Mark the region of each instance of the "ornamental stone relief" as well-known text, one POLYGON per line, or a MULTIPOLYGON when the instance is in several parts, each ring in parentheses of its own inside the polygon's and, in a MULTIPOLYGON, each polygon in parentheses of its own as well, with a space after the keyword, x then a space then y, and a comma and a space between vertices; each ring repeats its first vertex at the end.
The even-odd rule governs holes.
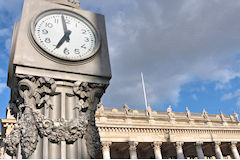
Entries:
POLYGON ((74 84, 73 91, 77 100, 75 109, 79 111, 79 116, 77 118, 70 120, 61 119, 53 120, 40 113, 40 109, 46 107, 52 109, 59 106, 54 106, 51 100, 51 96, 55 93, 57 86, 54 79, 44 77, 22 76, 18 76, 15 84, 17 84, 12 92, 11 109, 12 114, 18 119, 11 133, 5 138, 5 147, 8 154, 12 156, 16 156, 19 145, 20 146, 22 158, 27 158, 31 156, 36 149, 38 141, 38 136, 43 137, 47 137, 51 143, 58 143, 65 140, 68 143, 73 143, 80 138, 85 138, 87 143, 86 146, 90 157, 94 158, 96 153, 101 149, 100 139, 97 128, 95 124, 95 112, 101 97, 105 90, 106 86, 101 84, 95 84, 83 82, 75 82, 74 84))

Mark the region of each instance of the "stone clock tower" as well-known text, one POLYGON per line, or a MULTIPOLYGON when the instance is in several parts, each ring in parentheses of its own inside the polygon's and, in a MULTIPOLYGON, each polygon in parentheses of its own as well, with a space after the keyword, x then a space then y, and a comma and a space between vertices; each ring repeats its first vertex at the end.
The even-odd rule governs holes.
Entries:
POLYGON ((97 106, 111 79, 111 73, 107 42, 104 16, 102 15, 82 10, 79 6, 79 0, 25 0, 22 15, 20 23, 16 23, 13 36, 9 68, 8 85, 11 89, 11 112, 17 118, 17 122, 13 130, 5 140, 5 153, 13 158, 29 158, 48 159, 52 158, 57 159, 61 158, 68 159, 94 158, 101 148, 99 136, 97 128, 95 124, 95 113, 97 106))

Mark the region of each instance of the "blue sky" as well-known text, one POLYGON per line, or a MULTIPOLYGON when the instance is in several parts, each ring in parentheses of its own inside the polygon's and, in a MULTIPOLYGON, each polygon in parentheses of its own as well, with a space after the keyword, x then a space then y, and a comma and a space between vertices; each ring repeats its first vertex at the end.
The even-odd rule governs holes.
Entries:
MULTIPOLYGON (((122 107, 124 103, 128 104, 131 108, 140 109, 144 109, 144 103, 140 72, 144 73, 148 99, 150 104, 154 110, 166 110, 168 105, 172 105, 174 111, 185 112, 185 107, 187 107, 193 112, 202 112, 203 107, 210 113, 214 113, 218 114, 220 109, 224 114, 232 114, 233 110, 239 113, 240 109, 240 20, 240 2, 233 0, 177 0, 123 0, 119 1, 107 0, 81 0, 81 8, 103 14, 105 14, 113 78, 102 100, 106 107, 122 107)), ((20 19, 23 0, 0 0, 0 117, 5 117, 5 109, 8 105, 10 94, 10 89, 6 86, 9 56, 13 26, 15 22, 20 19)))

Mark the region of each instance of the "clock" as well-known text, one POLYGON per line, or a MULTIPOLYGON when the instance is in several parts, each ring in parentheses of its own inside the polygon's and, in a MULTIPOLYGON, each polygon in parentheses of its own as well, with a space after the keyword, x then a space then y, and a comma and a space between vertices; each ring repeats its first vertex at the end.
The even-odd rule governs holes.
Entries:
POLYGON ((51 10, 42 13, 35 18, 34 18, 32 23, 31 30, 32 36, 37 45, 46 53, 52 56, 62 60, 71 61, 81 61, 89 58, 96 54, 100 46, 100 37, 98 32, 93 26, 90 22, 80 15, 76 13, 70 11, 64 10, 51 10))

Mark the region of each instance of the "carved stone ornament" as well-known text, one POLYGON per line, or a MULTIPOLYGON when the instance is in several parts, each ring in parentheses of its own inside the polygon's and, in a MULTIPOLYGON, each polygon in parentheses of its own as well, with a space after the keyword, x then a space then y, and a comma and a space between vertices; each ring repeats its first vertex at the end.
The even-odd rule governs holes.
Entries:
POLYGON ((202 116, 205 120, 206 121, 210 121, 208 114, 205 109, 203 109, 202 116))
POLYGON ((86 139, 86 143, 89 156, 93 158, 94 158, 97 153, 101 151, 101 147, 100 138, 95 122, 95 113, 97 108, 97 104, 99 104, 101 98, 107 86, 104 84, 97 84, 89 83, 78 81, 79 82, 75 82, 73 89, 74 93, 78 97, 77 100, 76 105, 77 103, 76 109, 78 109, 80 116, 85 114, 86 119, 88 122, 86 130, 84 137, 86 139))
POLYGON ((152 117, 152 110, 149 104, 147 107, 147 115, 148 117, 152 117))
POLYGON ((138 145, 138 142, 134 141, 130 141, 129 144, 129 150, 136 150, 138 145))
POLYGON ((157 141, 156 141, 152 143, 152 148, 153 146, 154 150, 160 150, 162 143, 163 142, 157 141))
POLYGON ((125 105, 123 106, 125 115, 128 115, 131 110, 131 109, 127 104, 123 104, 125 105))
POLYGON ((178 150, 182 150, 182 145, 183 147, 184 142, 176 142, 176 149, 178 150))
POLYGON ((64 4, 68 4, 74 7, 79 7, 80 5, 80 1, 78 0, 49 0, 47 1, 52 1, 56 3, 64 4))
POLYGON ((188 108, 187 106, 186 109, 186 117, 189 119, 187 120, 191 120, 191 113, 189 109, 188 108))
POLYGON ((104 115, 104 106, 102 102, 101 102, 98 104, 97 113, 98 111, 101 116, 104 115))
POLYGON ((64 141, 71 143, 75 142, 79 138, 86 137, 88 152, 91 158, 95 157, 96 151, 100 147, 99 137, 95 123, 95 116, 96 106, 105 89, 105 85, 82 83, 76 82, 73 88, 74 92, 77 96, 79 102, 77 108, 79 108, 80 116, 77 118, 69 121, 62 119, 54 121, 45 117, 37 110, 43 107, 48 107, 52 109, 53 107, 50 97, 56 91, 56 84, 54 79, 43 77, 23 76, 19 76, 16 80, 18 85, 14 89, 11 101, 11 111, 17 117, 17 121, 12 132, 4 139, 6 151, 10 156, 16 156, 18 146, 20 145, 22 158, 28 158, 35 151, 38 141, 38 135, 47 137, 50 142, 57 143, 64 141))
POLYGON ((173 120, 175 117, 175 115, 172 111, 172 109, 171 104, 167 109, 167 113, 170 120, 173 120))
POLYGON ((234 110, 234 114, 233 112, 235 118, 238 123, 239 121, 239 116, 234 110))

